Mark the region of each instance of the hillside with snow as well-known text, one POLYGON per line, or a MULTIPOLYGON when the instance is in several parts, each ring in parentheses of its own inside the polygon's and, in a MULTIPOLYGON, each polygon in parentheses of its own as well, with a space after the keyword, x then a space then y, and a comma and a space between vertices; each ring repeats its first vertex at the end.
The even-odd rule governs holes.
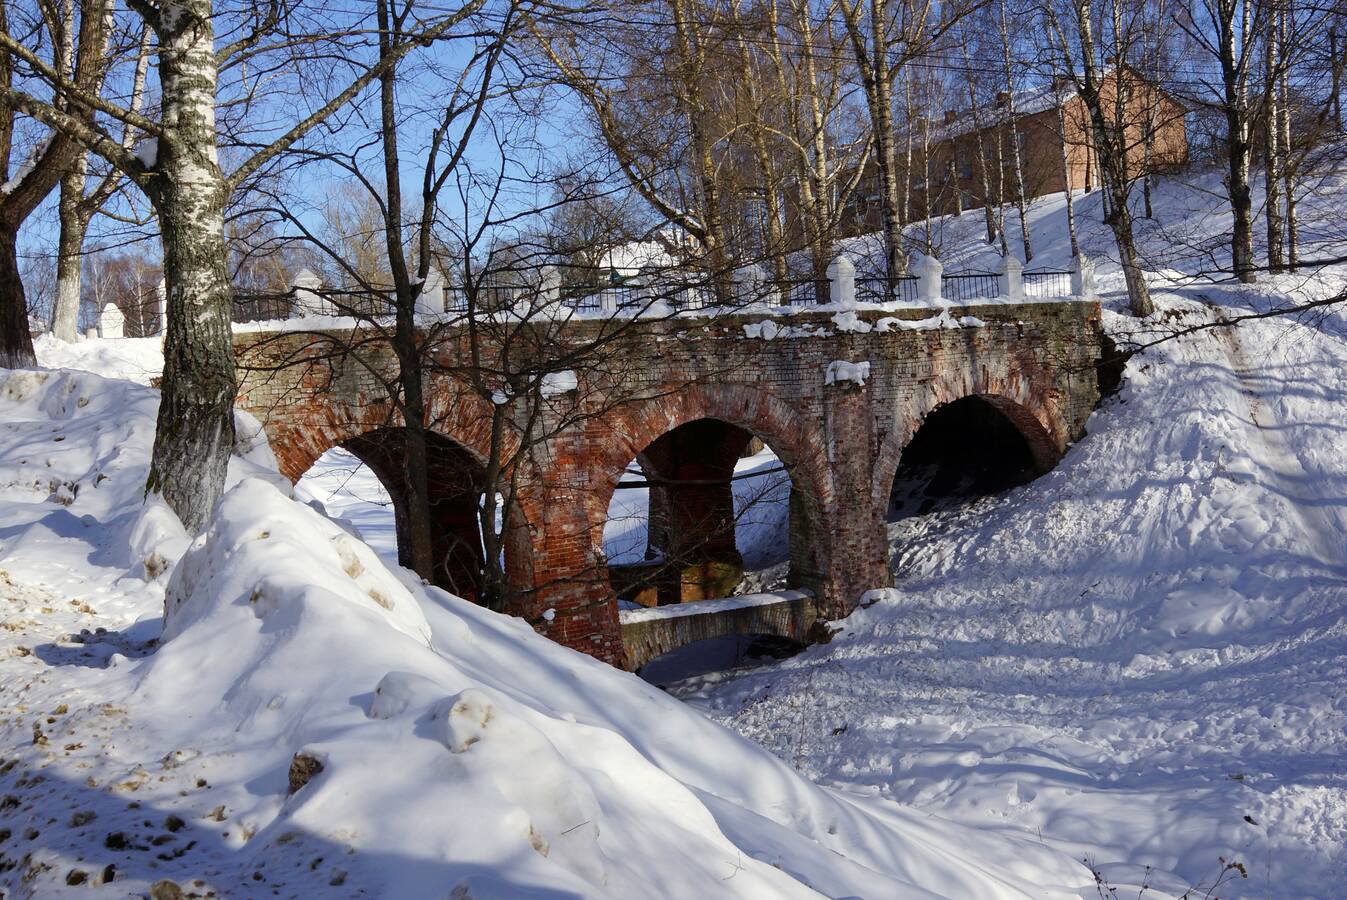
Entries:
POLYGON ((357 534, 291 495, 254 423, 243 418, 229 485, 206 534, 190 541, 164 505, 141 503, 158 396, 149 386, 69 369, 0 372, 0 606, 4 615, 0 654, 0 887, 7 896, 201 896, 518 898, 523 897, 1076 897, 1089 872, 1069 856, 1020 837, 990 834, 919 814, 863 792, 819 788, 772 754, 637 678, 538 637, 527 625, 446 594, 382 560, 357 534))
MULTIPOLYGON (((671 686, 674 693, 763 744, 816 781, 852 790, 866 788, 906 806, 996 833, 1026 835, 1089 862, 1111 885, 1147 883, 1176 893, 1200 884, 1202 897, 1232 860, 1248 871, 1225 870, 1220 897, 1339 897, 1347 880, 1347 572, 1347 318, 1334 307, 1314 317, 1262 319, 1163 342, 1130 359, 1122 389, 1095 412, 1082 439, 1052 473, 1007 493, 890 524, 896 589, 842 622, 834 641, 768 668, 709 675, 671 686)), ((1185 329, 1331 295, 1343 289, 1344 269, 1336 266, 1271 277, 1251 286, 1216 285, 1203 276, 1227 221, 1206 185, 1164 183, 1143 243, 1159 312, 1145 323, 1123 314, 1123 285, 1115 263, 1100 264, 1107 329, 1121 341, 1147 342, 1185 329)), ((1340 192, 1313 196, 1306 256, 1339 256, 1340 192)), ((1061 265, 1068 259, 1060 197, 1036 203, 1032 214, 1042 262, 1061 265)), ((1107 244, 1096 203, 1077 200, 1085 244, 1101 257, 1107 244)), ((946 236, 980 228, 980 212, 944 224, 946 236)))
MULTIPOLYGON (((335 454, 295 491, 279 476, 254 424, 244 421, 227 492, 206 535, 190 541, 164 506, 141 503, 158 395, 147 384, 159 367, 156 341, 39 342, 44 371, 0 372, 0 857, 4 896, 145 896, 163 878, 201 897, 1107 897, 1205 895, 1251 898, 1336 898, 1347 879, 1347 563, 1347 321, 1336 307, 1311 319, 1269 318, 1166 340, 1130 358, 1122 388, 1093 414, 1086 434, 1051 474, 1000 494, 891 523, 895 588, 835 626, 835 638, 787 660, 706 674, 658 687, 541 639, 521 622, 474 607, 399 570, 386 499, 366 471, 335 454)), ((1140 224, 1158 312, 1146 323, 1128 317, 1095 195, 1075 199, 1083 248, 1097 260, 1107 328, 1120 342, 1141 341, 1342 290, 1347 268, 1325 266, 1243 287, 1211 283, 1224 227, 1218 182, 1159 184, 1156 219, 1140 224)), ((946 269, 991 268, 997 254, 980 243, 981 211, 935 223, 946 269)), ((1301 205, 1307 250, 1341 256, 1338 188, 1325 185, 1301 205)), ((1063 198, 1031 207, 1036 268, 1069 265, 1063 198)), ((641 496, 631 491, 608 539, 614 552, 641 549, 641 496)), ((752 522, 753 555, 778 556, 783 520, 763 514, 752 522)), ((846 248, 860 258, 874 249, 860 238, 846 248)), ((771 456, 742 463, 768 471, 771 456)))

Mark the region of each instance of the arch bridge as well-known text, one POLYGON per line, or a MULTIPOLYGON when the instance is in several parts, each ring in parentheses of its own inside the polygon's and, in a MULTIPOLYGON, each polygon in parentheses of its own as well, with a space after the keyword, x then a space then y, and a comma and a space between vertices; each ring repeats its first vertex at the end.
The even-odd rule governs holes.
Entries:
MULTIPOLYGON (((592 354, 570 371, 554 372, 532 390, 533 402, 513 401, 471 374, 472 350, 501 351, 495 338, 423 324, 424 357, 435 364, 423 382, 430 410, 427 442, 435 581, 463 597, 476 599, 485 558, 477 522, 488 468, 505 470, 513 526, 503 541, 508 610, 555 640, 619 666, 636 668, 655 655, 701 637, 755 631, 806 642, 813 623, 847 616, 867 590, 892 584, 885 521, 905 448, 935 464, 969 450, 969 439, 913 441, 924 422, 962 415, 967 423, 990 422, 1018 438, 1024 465, 1036 472, 1049 470, 1080 435, 1099 397, 1100 313, 1096 300, 781 313, 681 314, 615 329, 612 320, 582 319, 537 326, 531 352, 564 361, 566 347, 588 347, 592 354), (721 598, 738 582, 744 567, 734 540, 733 472, 755 438, 772 448, 790 480, 788 589, 775 600, 654 615, 619 615, 618 595, 652 607, 721 598), (614 492, 634 460, 650 492, 647 560, 632 566, 608 566, 603 531, 614 492)), ((238 405, 261 420, 283 473, 296 481, 331 447, 345 447, 371 466, 393 495, 401 554, 408 548, 400 421, 388 395, 395 368, 391 347, 375 334, 340 328, 299 330, 279 321, 235 330, 234 343, 242 377, 238 405)))

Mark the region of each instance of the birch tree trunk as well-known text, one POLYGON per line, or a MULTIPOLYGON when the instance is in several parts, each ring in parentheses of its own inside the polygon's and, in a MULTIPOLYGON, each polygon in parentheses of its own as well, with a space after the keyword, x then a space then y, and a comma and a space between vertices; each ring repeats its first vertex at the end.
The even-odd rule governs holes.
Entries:
POLYGON ((1011 158, 1015 183, 1017 209, 1020 221, 1024 263, 1033 260, 1033 251, 1027 217, 1027 203, 1018 122, 1016 111, 1008 12, 1005 0, 1001 0, 998 23, 1001 37, 1003 70, 1007 97, 1007 113, 1009 121, 1011 148, 1011 158))
POLYGON ((1059 95, 1055 99, 1059 133, 1060 158, 1065 196, 1065 202, 1068 232, 1072 259, 1077 259, 1080 255, 1080 251, 1075 221, 1073 189, 1069 161, 1066 134, 1065 106, 1059 95))
POLYGON ((56 296, 52 316, 52 333, 58 339, 69 342, 76 340, 80 303, 82 250, 89 221, 83 217, 79 208, 84 195, 88 157, 87 152, 81 152, 70 169, 61 180, 58 210, 60 225, 58 240, 56 271, 56 296))
POLYGON ((161 494, 192 534, 203 530, 221 492, 235 439, 233 405, 237 390, 231 335, 232 288, 227 273, 223 214, 229 191, 218 164, 215 128, 215 96, 217 77, 210 4, 207 0, 189 0, 174 7, 175 15, 162 17, 159 29, 159 71, 163 109, 163 136, 159 141, 151 176, 143 181, 160 223, 165 277, 170 291, 161 400, 147 492, 161 494))
MULTIPOLYGON (((52 319, 52 333, 61 340, 72 341, 77 336, 81 293, 82 252, 89 225, 94 215, 112 195, 120 177, 115 169, 108 173, 89 197, 85 195, 90 154, 87 148, 81 147, 70 169, 61 180, 58 210, 60 228, 58 243, 56 299, 52 319)), ((140 112, 147 75, 149 56, 152 43, 152 30, 146 24, 142 30, 132 82, 130 108, 133 113, 140 112)), ((134 143, 135 134, 129 125, 124 125, 121 146, 129 151, 134 143)), ((111 27, 110 21, 104 40, 104 53, 108 50, 111 27)))
POLYGON ((1278 24, 1275 17, 1269 17, 1264 38, 1264 75, 1265 81, 1263 143, 1265 198, 1264 208, 1265 212, 1268 268, 1272 272, 1279 272, 1284 268, 1283 245, 1283 224, 1280 192, 1283 178, 1283 152, 1279 145, 1281 116, 1278 100, 1279 70, 1280 66, 1278 24))
MULTIPOLYGON (((1292 154, 1289 94, 1289 73, 1283 65, 1279 87, 1279 116, 1278 129, 1280 133, 1279 146, 1283 155, 1282 173, 1284 178, 1285 218, 1285 233, 1288 268, 1294 273, 1298 267, 1298 240, 1299 234, 1295 192, 1298 161, 1296 156, 1292 154)), ((1279 35, 1284 42, 1288 34, 1285 19, 1279 35)), ((1288 50, 1283 42, 1282 52, 1283 58, 1288 50)))
POLYGON ((1226 141, 1228 157, 1228 191, 1232 212, 1232 267, 1237 278, 1245 284, 1255 281, 1253 254, 1252 197, 1249 177, 1251 146, 1247 96, 1247 54, 1236 46, 1236 18, 1241 10, 1241 34, 1248 36, 1250 24, 1249 0, 1218 0, 1216 5, 1219 29, 1219 58, 1222 72, 1223 110, 1226 121, 1226 141))
POLYGON ((886 273, 889 284, 907 273, 907 257, 903 242, 904 223, 901 209, 899 161, 893 119, 893 82, 895 70, 891 65, 888 27, 889 7, 887 0, 869 0, 869 29, 865 28, 858 0, 840 0, 840 6, 856 61, 870 118, 876 170, 878 174, 886 273))
POLYGON ((995 242, 998 233, 992 207, 992 195, 988 159, 985 144, 983 127, 973 74, 972 62, 966 41, 963 45, 967 90, 976 141, 977 158, 982 194, 982 205, 984 213, 986 240, 989 245, 995 242))

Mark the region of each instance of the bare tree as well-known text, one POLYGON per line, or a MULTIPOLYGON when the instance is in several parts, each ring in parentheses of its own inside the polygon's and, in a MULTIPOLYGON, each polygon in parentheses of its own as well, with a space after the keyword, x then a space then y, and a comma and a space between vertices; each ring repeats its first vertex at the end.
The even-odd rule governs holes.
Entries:
POLYGON ((998 0, 996 24, 1001 46, 1001 58, 1006 100, 1005 112, 1008 122, 1006 138, 1010 145, 1015 197, 1020 224, 1023 258, 1026 263, 1034 258, 1027 216, 1027 201, 1021 145, 1021 134, 1016 106, 1017 88, 1015 78, 1015 67, 1012 55, 1010 12, 1007 0, 998 0))
POLYGON ((736 48, 726 35, 723 19, 695 0, 659 0, 647 4, 594 6, 568 17, 555 17, 533 28, 534 41, 558 79, 578 97, 589 113, 591 126, 632 188, 662 216, 697 242, 701 264, 725 299, 731 294, 730 274, 734 263, 728 224, 722 165, 728 121, 716 84, 735 69, 736 48), (613 32, 600 42, 585 40, 585 35, 604 30, 613 32))
POLYGON ((26 64, 52 74, 52 99, 42 105, 80 128, 91 128, 96 104, 88 103, 88 95, 96 92, 104 70, 104 45, 109 23, 109 0, 81 4, 78 18, 71 7, 67 16, 52 3, 39 2, 37 8, 18 10, 9 3, 0 4, 0 140, 0 178, 4 178, 4 189, 0 191, 0 367, 32 366, 35 362, 28 321, 27 305, 16 252, 20 226, 58 184, 80 150, 79 143, 68 130, 57 129, 32 147, 28 160, 11 170, 19 113, 30 112, 12 98, 17 93, 13 87, 19 68, 26 64), (45 61, 27 47, 45 43, 52 49, 51 61, 45 61))
POLYGON ((1131 118, 1129 98, 1135 82, 1131 69, 1122 64, 1139 38, 1141 22, 1134 16, 1126 16, 1116 0, 1108 0, 1111 23, 1106 47, 1097 37, 1091 0, 1070 0, 1061 14, 1050 2, 1041 6, 1056 53, 1058 73, 1073 80, 1085 107, 1105 195, 1105 221, 1113 233, 1128 291, 1130 311, 1137 316, 1149 316, 1154 308, 1138 258, 1129 199, 1134 170, 1129 163, 1129 150, 1136 137, 1136 124, 1131 118), (1105 70, 1100 57, 1110 57, 1117 61, 1111 70, 1105 70))
POLYGON ((1250 100, 1250 75, 1256 59, 1257 35, 1266 29, 1268 6, 1263 0, 1190 0, 1182 9, 1179 24, 1195 48, 1219 64, 1220 82, 1202 97, 1209 106, 1219 111, 1225 121, 1226 184, 1233 220, 1231 236, 1231 260, 1235 277, 1244 282, 1253 282, 1256 276, 1253 249, 1252 192, 1250 182, 1250 162, 1252 146, 1252 112, 1250 100))
POLYGON ((846 29, 870 118, 874 150, 873 158, 878 177, 887 276, 891 281, 907 273, 907 258, 903 243, 904 218, 901 209, 901 192, 907 179, 902 173, 900 156, 896 143, 899 131, 893 121, 895 83, 907 66, 932 51, 947 32, 972 10, 981 5, 982 0, 960 0, 941 9, 938 16, 929 0, 871 0, 864 5, 858 0, 838 0, 838 7, 846 29))
MULTIPOLYGON (((75 339, 81 297, 80 274, 82 270, 81 259, 86 236, 93 216, 103 209, 123 183, 120 173, 111 167, 97 180, 92 191, 86 194, 88 177, 89 155, 87 148, 80 146, 68 170, 61 179, 58 209, 60 224, 57 257, 57 294, 52 316, 52 332, 58 338, 68 341, 75 339)), ((142 25, 136 54, 128 107, 134 114, 140 111, 144 92, 150 54, 152 34, 148 26, 142 25)), ((130 124, 122 123, 122 148, 132 151, 136 133, 130 124)), ((73 72, 67 71, 67 78, 73 78, 73 72)))
MULTIPOLYGON (((302 21, 298 11, 276 3, 236 11, 237 38, 216 48, 216 20, 226 15, 209 0, 188 0, 163 9, 144 0, 129 0, 132 9, 154 33, 161 108, 157 121, 99 97, 86 82, 69 82, 58 66, 42 61, 6 23, 0 34, 2 58, 25 62, 34 84, 52 89, 54 101, 44 101, 30 91, 14 87, 9 70, 0 73, 0 107, 8 118, 18 111, 55 129, 64 164, 48 174, 53 186, 79 143, 108 161, 145 193, 159 219, 168 294, 168 314, 162 394, 147 492, 161 494, 191 532, 203 528, 222 488, 234 441, 233 402, 237 390, 230 329, 233 294, 228 275, 223 212, 232 192, 357 96, 388 67, 416 48, 432 43, 480 7, 483 0, 475 0, 422 21, 415 38, 394 53, 364 67, 285 131, 251 143, 245 159, 227 176, 218 162, 217 108, 230 109, 219 96, 221 68, 232 67, 244 86, 240 108, 246 109, 260 86, 273 78, 271 67, 257 63, 319 52, 335 40, 323 30, 278 33, 281 24, 302 21), (92 114, 94 110, 143 134, 154 152, 132 153, 92 114)), ((81 41, 81 50, 101 44, 101 34, 90 24, 97 40, 81 41)), ((87 14, 81 26, 103 19, 100 4, 97 17, 87 14)), ((352 23, 340 23, 339 34, 350 35, 352 23)))

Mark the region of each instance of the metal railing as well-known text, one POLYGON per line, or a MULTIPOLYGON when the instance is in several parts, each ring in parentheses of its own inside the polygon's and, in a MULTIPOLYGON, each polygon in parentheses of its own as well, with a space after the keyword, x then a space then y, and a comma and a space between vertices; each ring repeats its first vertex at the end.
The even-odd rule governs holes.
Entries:
POLYGON ((1021 276, 1025 297, 1065 297, 1071 295, 1071 280, 1073 272, 1066 270, 1035 270, 1023 272, 1021 276))
POLYGON ((1001 295, 1001 278, 996 273, 976 272, 962 272, 950 274, 944 274, 941 287, 941 295, 944 299, 960 303, 981 299, 994 299, 1001 295))
POLYGON ((277 320, 289 318, 294 301, 293 294, 268 294, 237 292, 233 300, 232 322, 243 323, 277 320))
POLYGON ((784 305, 794 307, 827 304, 830 300, 831 284, 828 278, 818 279, 794 279, 783 283, 776 282, 781 288, 784 305))
POLYGON ((857 299, 866 302, 879 303, 893 301, 915 303, 919 298, 918 279, 914 276, 901 276, 891 279, 884 276, 871 276, 867 277, 857 277, 855 282, 857 299))
POLYGON ((305 288, 283 292, 235 292, 232 320, 241 323, 307 317, 344 317, 369 318, 393 315, 395 305, 390 295, 382 292, 337 290, 314 290, 305 288))
MULTIPOLYGON (((441 285, 417 300, 417 313, 428 311, 464 315, 470 305, 483 312, 564 307, 587 316, 613 315, 626 316, 720 308, 731 309, 764 301, 791 308, 809 308, 831 303, 834 293, 866 303, 921 303, 925 298, 922 279, 912 275, 891 278, 870 274, 852 278, 848 271, 837 286, 828 278, 799 277, 784 281, 756 280, 739 285, 732 301, 724 301, 706 283, 681 280, 676 272, 652 281, 644 278, 615 284, 561 285, 544 277, 540 283, 479 285, 469 288, 441 285)), ((236 292, 232 320, 242 323, 312 317, 371 319, 392 316, 396 305, 391 291, 295 287, 285 292, 236 292)), ((1076 274, 1070 270, 1040 269, 1006 274, 982 271, 941 272, 938 296, 953 303, 972 303, 1000 298, 1009 289, 1012 297, 1044 299, 1072 297, 1076 274)))

